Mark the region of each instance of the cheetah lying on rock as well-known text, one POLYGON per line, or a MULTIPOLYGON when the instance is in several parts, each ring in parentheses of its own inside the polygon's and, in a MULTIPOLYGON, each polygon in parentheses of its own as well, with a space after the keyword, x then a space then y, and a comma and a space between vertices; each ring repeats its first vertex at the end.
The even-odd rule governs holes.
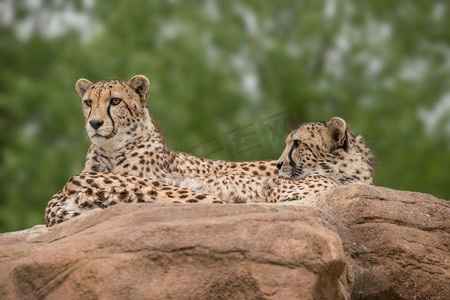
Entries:
POLYGON ((373 157, 362 137, 353 133, 346 127, 346 123, 343 119, 335 117, 326 122, 316 122, 303 124, 289 134, 285 141, 286 146, 276 165, 279 170, 279 176, 264 177, 228 174, 222 175, 219 179, 214 177, 208 179, 201 176, 183 178, 174 184, 195 191, 218 196, 228 202, 275 202, 299 200, 305 197, 339 185, 354 183, 360 183, 373 184, 373 157), (224 196, 223 191, 229 191, 224 196))
POLYGON ((82 100, 82 108, 86 123, 86 131, 91 141, 91 146, 88 152, 85 167, 82 173, 71 178, 62 190, 55 195, 48 203, 45 214, 45 220, 48 227, 82 214, 87 213, 113 205, 119 202, 193 202, 210 203, 274 202, 300 199, 304 196, 343 184, 354 182, 372 183, 372 157, 362 138, 353 134, 346 128, 345 121, 339 118, 334 118, 328 122, 312 123, 301 126, 292 132, 286 140, 286 147, 277 165, 274 161, 238 162, 230 162, 206 159, 168 149, 146 106, 146 101, 149 84, 148 79, 138 74, 127 82, 118 80, 102 81, 94 83, 82 78, 77 82, 76 88, 82 100), (277 166, 280 170, 281 177, 273 175, 278 173, 277 166))

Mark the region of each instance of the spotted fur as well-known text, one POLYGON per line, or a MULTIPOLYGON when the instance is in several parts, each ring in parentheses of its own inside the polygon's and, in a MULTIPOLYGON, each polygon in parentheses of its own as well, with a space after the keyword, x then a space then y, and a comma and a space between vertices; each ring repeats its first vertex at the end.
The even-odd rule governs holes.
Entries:
POLYGON ((347 128, 346 123, 343 119, 335 117, 326 122, 318 122, 303 124, 288 135, 286 139, 286 147, 276 165, 280 170, 279 175, 282 177, 295 180, 307 178, 310 176, 322 176, 331 178, 338 184, 360 183, 373 184, 373 157, 366 143, 360 135, 356 135, 347 128))
POLYGON ((209 174, 235 174, 264 176, 277 175, 278 171, 275 166, 275 161, 233 162, 214 160, 198 157, 185 153, 173 151, 166 146, 157 125, 152 119, 146 105, 146 100, 149 82, 145 76, 137 75, 127 82, 118 80, 101 81, 93 84, 85 79, 80 79, 77 83, 76 88, 82 99, 83 112, 86 123, 86 131, 92 143, 87 156, 85 170, 89 171, 110 172, 121 174, 131 174, 137 176, 162 180, 174 172, 183 176, 209 174), (93 120, 103 122, 102 126, 96 129, 92 125, 93 120), (116 105, 111 104, 112 99, 121 99, 120 103, 116 105), (86 101, 92 101, 91 107, 86 105, 86 101))
POLYGON ((153 121, 145 104, 149 83, 147 78, 137 75, 127 82, 116 80, 93 83, 82 78, 76 83, 76 88, 82 100, 83 112, 86 123, 86 131, 91 141, 83 173, 84 179, 75 179, 79 185, 73 183, 73 179, 57 194, 50 201, 46 211, 46 224, 50 226, 64 221, 76 215, 89 212, 97 208, 103 208, 119 202, 152 202, 157 201, 180 202, 194 202, 201 200, 205 203, 250 203, 298 200, 306 196, 334 187, 340 183, 325 174, 314 174, 298 180, 273 176, 277 172, 274 161, 260 162, 229 162, 212 160, 174 151, 166 147, 162 135, 153 121), (158 184, 164 185, 163 191, 154 185, 158 184))
POLYGON ((191 203, 224 203, 220 199, 207 195, 196 193, 190 190, 167 185, 159 181, 127 175, 118 175, 110 173, 89 172, 85 172, 78 175, 71 177, 63 189, 53 196, 48 203, 45 214, 46 225, 51 226, 65 221, 82 214, 88 214, 121 202, 128 203, 150 203, 157 202, 178 203, 182 202, 191 203))
POLYGON ((153 201, 219 203, 223 201, 215 197, 199 193, 195 194, 179 186, 169 186, 174 182, 184 177, 212 174, 262 175, 266 176, 278 174, 274 161, 234 162, 207 159, 173 151, 167 148, 158 127, 152 119, 146 106, 146 102, 149 82, 144 76, 136 75, 127 82, 119 80, 107 80, 94 83, 82 78, 76 84, 76 89, 81 98, 86 133, 91 141, 91 145, 88 151, 85 167, 81 175, 84 179, 75 176, 48 203, 45 214, 45 220, 48 227, 83 213, 89 212, 96 208, 103 208, 119 202, 153 201), (126 199, 111 191, 125 184, 129 193, 126 199), (159 182, 164 188, 164 193, 155 187, 159 182), (138 184, 134 178, 146 178, 138 184), (98 183, 100 177, 105 180, 98 183), (81 185, 74 185, 74 180, 81 185), (170 193, 170 198, 165 194, 170 193))

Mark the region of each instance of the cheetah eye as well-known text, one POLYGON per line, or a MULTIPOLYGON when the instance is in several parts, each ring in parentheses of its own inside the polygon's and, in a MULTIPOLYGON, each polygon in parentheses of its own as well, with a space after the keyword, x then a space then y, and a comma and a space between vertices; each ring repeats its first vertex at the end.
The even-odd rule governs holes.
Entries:
POLYGON ((112 98, 110 101, 111 105, 115 105, 114 106, 119 104, 122 100, 123 99, 117 98, 112 98))
POLYGON ((91 107, 92 105, 92 100, 88 99, 90 100, 85 100, 84 103, 87 107, 91 107))
POLYGON ((293 140, 293 146, 294 150, 296 147, 297 149, 300 143, 300 141, 298 140, 293 140))

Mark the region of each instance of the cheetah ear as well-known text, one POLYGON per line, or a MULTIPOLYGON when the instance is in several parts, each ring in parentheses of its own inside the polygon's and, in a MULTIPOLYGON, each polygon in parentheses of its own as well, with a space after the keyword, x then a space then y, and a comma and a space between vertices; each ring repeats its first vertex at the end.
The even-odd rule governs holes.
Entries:
POLYGON ((149 89, 149 83, 150 85, 148 78, 142 75, 134 75, 128 82, 128 83, 133 90, 138 94, 141 100, 145 102, 147 98, 147 94, 149 89))
POLYGON ((76 90, 80 97, 83 97, 86 91, 92 84, 92 82, 86 79, 82 78, 81 78, 76 82, 75 86, 76 90))
POLYGON ((339 147, 345 146, 347 140, 346 127, 346 121, 338 117, 334 117, 329 121, 327 123, 328 128, 330 129, 333 140, 337 145, 339 147))

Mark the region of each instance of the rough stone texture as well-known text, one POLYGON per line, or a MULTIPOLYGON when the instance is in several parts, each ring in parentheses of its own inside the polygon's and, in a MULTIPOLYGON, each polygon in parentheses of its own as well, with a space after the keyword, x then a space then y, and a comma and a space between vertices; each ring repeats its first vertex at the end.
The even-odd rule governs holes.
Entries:
POLYGON ((79 217, 50 229, 40 226, 24 231, 0 235, 0 299, 252 299, 348 299, 352 280, 339 236, 331 230, 323 215, 319 212, 307 207, 275 207, 268 205, 176 205, 122 204, 85 217, 79 217))
POLYGON ((307 199, 303 204, 317 209, 328 216, 343 241, 344 248, 355 275, 355 281, 352 293, 352 299, 450 299, 450 203, 427 194, 398 191, 380 187, 354 184, 327 192, 317 197, 307 199))
POLYGON ((379 187, 360 185, 349 185, 300 201, 283 204, 243 205, 182 205, 126 204, 118 205, 85 217, 79 217, 50 229, 40 226, 28 230, 0 235, 0 299, 260 299, 349 299, 419 299, 450 299, 450 203, 425 194, 397 191, 379 187))

